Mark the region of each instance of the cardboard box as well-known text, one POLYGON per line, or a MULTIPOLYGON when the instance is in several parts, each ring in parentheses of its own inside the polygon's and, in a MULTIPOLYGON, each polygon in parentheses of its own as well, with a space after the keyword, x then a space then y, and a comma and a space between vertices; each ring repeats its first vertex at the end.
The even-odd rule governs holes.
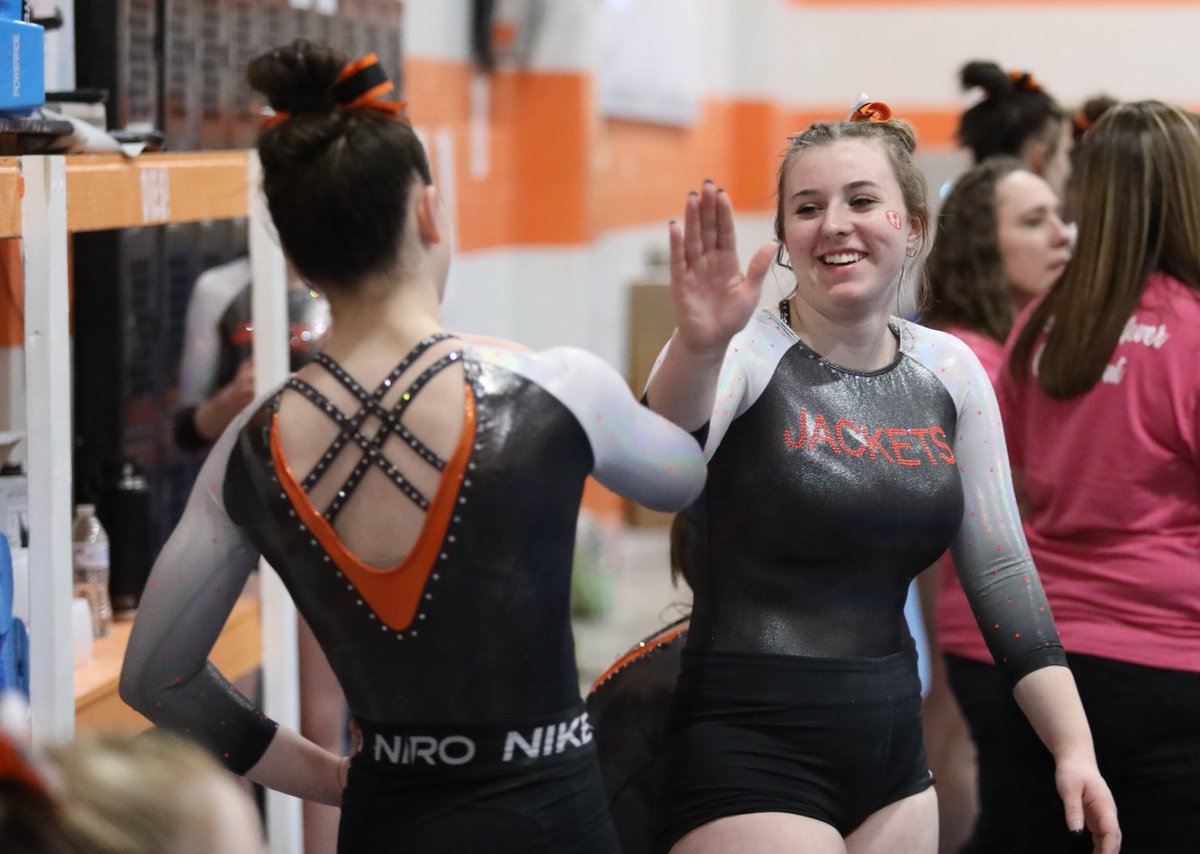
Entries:
MULTIPOLYGON (((640 397, 643 392, 653 364, 676 327, 668 286, 661 282, 634 282, 629 289, 629 357, 628 376, 634 395, 640 397)), ((627 521, 634 527, 669 526, 674 514, 655 511, 633 502, 628 502, 627 521)))

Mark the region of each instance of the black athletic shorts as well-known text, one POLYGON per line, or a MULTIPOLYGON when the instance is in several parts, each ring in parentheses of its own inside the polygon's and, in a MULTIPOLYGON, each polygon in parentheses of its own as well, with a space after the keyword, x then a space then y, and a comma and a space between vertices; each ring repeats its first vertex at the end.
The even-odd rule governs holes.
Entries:
POLYGON ((921 689, 913 645, 901 652, 879 659, 841 659, 683 651, 683 665, 661 754, 658 849, 665 852, 689 831, 722 817, 763 812, 791 813, 825 821, 845 836, 880 808, 931 787, 933 780, 926 764, 921 729, 921 689))

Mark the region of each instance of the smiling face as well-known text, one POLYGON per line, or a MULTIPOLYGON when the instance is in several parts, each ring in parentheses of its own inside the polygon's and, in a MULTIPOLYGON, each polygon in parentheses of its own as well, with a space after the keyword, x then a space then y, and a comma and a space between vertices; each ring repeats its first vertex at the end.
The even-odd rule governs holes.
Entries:
POLYGON ((997 181, 995 187, 997 246, 1014 301, 1019 307, 1047 292, 1061 274, 1070 257, 1068 230, 1061 219, 1059 199, 1045 180, 1027 171, 1019 170, 1010 173, 997 181))
POLYGON ((900 275, 910 246, 917 245, 921 224, 910 215, 890 160, 880 144, 868 139, 844 139, 812 147, 791 158, 782 183, 782 236, 797 282, 796 299, 830 319, 849 323, 876 314, 885 319, 895 306, 900 275))

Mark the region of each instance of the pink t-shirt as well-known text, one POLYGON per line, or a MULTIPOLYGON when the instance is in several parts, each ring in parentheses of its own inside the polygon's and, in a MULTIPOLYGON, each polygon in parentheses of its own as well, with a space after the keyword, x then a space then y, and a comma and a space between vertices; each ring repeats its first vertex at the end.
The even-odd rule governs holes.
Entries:
POLYGON ((1163 274, 1154 274, 1126 325, 1100 382, 1085 394, 1063 401, 1048 399, 1033 380, 1019 387, 1006 369, 996 383, 1013 469, 1023 470, 1030 507, 1023 524, 1066 650, 1155 667, 1200 671, 1200 293, 1163 274))
MULTIPOLYGON (((958 579, 952 559, 947 551, 941 560, 941 580, 936 602, 937 642, 941 651, 992 665, 993 658, 985 643, 958 579)), ((961 327, 951 326, 944 330, 966 343, 981 363, 989 378, 995 385, 1003 360, 1003 345, 988 336, 961 327)))

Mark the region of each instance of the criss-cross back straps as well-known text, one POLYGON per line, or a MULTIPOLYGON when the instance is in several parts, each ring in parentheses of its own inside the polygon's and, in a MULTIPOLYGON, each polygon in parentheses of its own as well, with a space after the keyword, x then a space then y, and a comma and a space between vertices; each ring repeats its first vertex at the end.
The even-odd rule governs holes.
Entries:
MULTIPOLYGON (((391 387, 416 359, 438 342, 452 337, 445 333, 437 333, 420 341, 381 382, 374 392, 370 394, 334 360, 323 353, 319 353, 314 361, 324 367, 364 405, 349 423, 349 432, 342 430, 331 445, 304 479, 301 485, 306 492, 311 490, 324 474, 327 467, 370 415, 374 415, 386 423, 390 414, 379 403, 391 387)), ((445 464, 396 419, 391 429, 405 441, 425 460, 440 470, 445 464)), ((319 405, 328 415, 340 411, 326 400, 324 405, 319 405)), ((320 397, 319 392, 311 390, 320 397)))
POLYGON ((357 445, 364 454, 337 493, 323 515, 332 522, 349 499, 371 465, 376 465, 389 477, 399 490, 423 510, 429 509, 429 499, 413 486, 383 454, 383 446, 389 436, 395 434, 408 444, 415 453, 440 472, 446 463, 404 426, 401 420, 405 411, 423 387, 442 370, 460 360, 461 352, 455 351, 445 355, 425 369, 401 395, 396 405, 390 411, 380 403, 391 387, 419 356, 436 343, 451 336, 441 333, 422 340, 370 394, 330 357, 320 353, 315 361, 324 367, 363 404, 353 416, 347 416, 324 395, 306 382, 295 377, 289 379, 288 386, 302 394, 337 425, 339 433, 300 485, 307 493, 318 483, 337 454, 350 442, 357 445), (362 424, 372 415, 380 420, 380 428, 372 438, 362 434, 362 424))

